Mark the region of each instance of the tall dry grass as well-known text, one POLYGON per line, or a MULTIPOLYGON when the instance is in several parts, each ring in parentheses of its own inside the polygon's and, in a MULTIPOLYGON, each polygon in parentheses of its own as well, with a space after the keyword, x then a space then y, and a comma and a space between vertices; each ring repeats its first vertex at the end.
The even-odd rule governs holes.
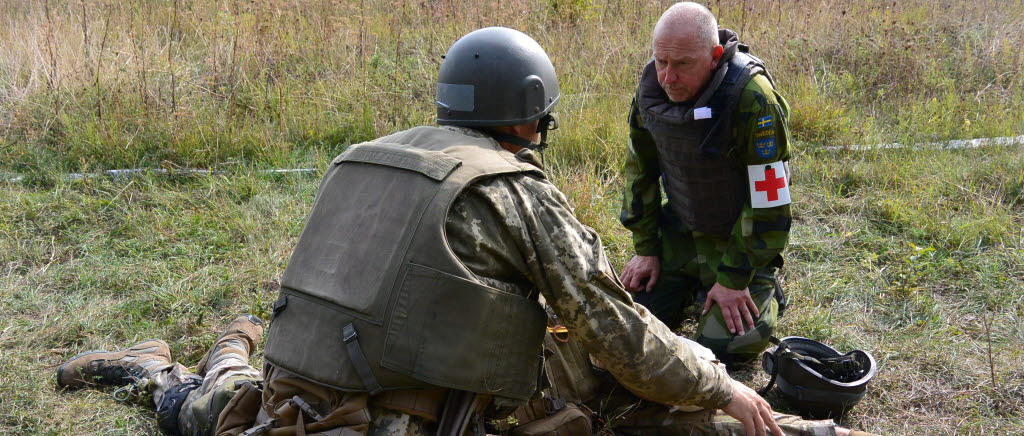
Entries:
MULTIPOLYGON (((35 0, 0 4, 0 120, 5 168, 19 172, 58 168, 62 170, 144 166, 212 166, 243 161, 275 166, 299 160, 312 148, 334 152, 349 143, 433 120, 433 80, 444 50, 461 35, 481 26, 502 25, 523 30, 542 42, 559 70, 565 98, 559 109, 566 121, 553 156, 575 162, 596 155, 605 166, 616 164, 624 131, 622 120, 640 68, 649 55, 649 32, 666 2, 571 0, 483 2, 463 0, 425 1, 283 1, 192 0, 74 1, 35 0)), ((796 138, 815 144, 845 145, 881 141, 936 139, 1019 134, 1023 125, 1021 83, 1024 8, 1019 1, 924 1, 884 2, 743 0, 738 2, 708 2, 724 27, 734 28, 765 59, 794 107, 792 125, 796 138)))

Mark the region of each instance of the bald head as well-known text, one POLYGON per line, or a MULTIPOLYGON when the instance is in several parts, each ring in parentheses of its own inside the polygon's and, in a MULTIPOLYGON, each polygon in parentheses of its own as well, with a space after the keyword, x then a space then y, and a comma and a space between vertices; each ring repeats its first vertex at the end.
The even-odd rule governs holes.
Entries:
POLYGON ((691 36, 703 46, 709 49, 719 44, 717 19, 705 6, 692 2, 679 2, 668 8, 663 14, 654 28, 653 37, 654 41, 663 38, 677 38, 691 36))
POLYGON ((662 15, 654 29, 652 49, 659 82, 669 99, 674 102, 694 102, 707 86, 712 73, 716 68, 723 52, 723 48, 719 43, 717 21, 708 9, 696 3, 682 2, 672 6, 662 15))

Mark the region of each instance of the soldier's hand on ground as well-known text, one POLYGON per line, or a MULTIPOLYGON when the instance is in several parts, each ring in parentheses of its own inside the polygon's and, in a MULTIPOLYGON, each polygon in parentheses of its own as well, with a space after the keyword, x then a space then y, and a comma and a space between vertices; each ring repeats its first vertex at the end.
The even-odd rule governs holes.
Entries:
POLYGON ((752 389, 737 381, 732 380, 734 389, 731 401, 721 410, 744 424, 747 436, 765 436, 766 427, 772 435, 782 436, 783 432, 774 419, 774 415, 769 404, 752 389))
POLYGON ((708 292, 702 315, 706 315, 711 309, 713 304, 717 303, 721 309, 723 317, 730 332, 741 335, 745 334, 743 322, 745 320, 750 329, 754 329, 754 318, 759 317, 759 312, 750 295, 749 288, 741 290, 734 290, 717 283, 708 292))
POLYGON ((638 292, 642 290, 649 292, 653 289, 658 279, 660 272, 660 259, 656 256, 645 256, 635 255, 627 264, 619 277, 628 292, 638 292))

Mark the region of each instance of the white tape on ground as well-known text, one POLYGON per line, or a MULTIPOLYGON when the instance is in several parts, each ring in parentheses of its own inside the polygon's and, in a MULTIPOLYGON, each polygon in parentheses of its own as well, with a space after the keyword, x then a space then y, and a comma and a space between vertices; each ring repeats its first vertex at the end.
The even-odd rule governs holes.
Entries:
POLYGON ((867 145, 837 146, 831 146, 823 147, 820 149, 832 151, 842 150, 859 151, 883 149, 919 148, 924 149, 930 148, 935 149, 965 149, 980 148, 990 146, 1010 146, 1024 144, 1024 135, 1014 137, 1007 137, 985 138, 962 140, 955 140, 940 142, 921 142, 910 145, 895 143, 867 145))
MULTIPOLYGON (((992 146, 1010 146, 1024 144, 1024 135, 1013 137, 1006 137, 984 138, 938 142, 921 142, 910 145, 895 143, 867 145, 835 146, 820 147, 821 150, 832 151, 846 150, 851 151, 861 151, 885 149, 923 148, 944 149, 968 149, 992 146)), ((105 175, 114 179, 133 176, 139 174, 201 175, 214 174, 221 174, 225 171, 194 169, 171 170, 163 169, 115 169, 97 173, 82 174, 78 173, 71 173, 64 177, 69 180, 77 180, 105 175)), ((316 169, 302 168, 296 169, 273 169, 257 171, 260 173, 267 174, 314 173, 316 169)), ((7 179, 7 183, 17 183, 23 181, 25 176, 17 176, 7 179)))

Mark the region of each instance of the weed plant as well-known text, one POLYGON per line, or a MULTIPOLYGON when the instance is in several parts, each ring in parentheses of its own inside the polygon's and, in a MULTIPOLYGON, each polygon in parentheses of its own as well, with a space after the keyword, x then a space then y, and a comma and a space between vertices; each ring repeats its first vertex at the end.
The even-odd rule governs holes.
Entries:
MULTIPOLYGON (((283 270, 316 192, 318 174, 266 175, 255 170, 272 167, 322 167, 347 145, 406 127, 433 122, 433 81, 445 49, 461 35, 481 26, 502 25, 524 30, 544 46, 558 69, 563 96, 559 108, 562 124, 545 159, 551 179, 569 196, 578 217, 601 234, 613 263, 620 268, 632 253, 630 235, 617 223, 628 104, 639 72, 649 57, 649 33, 667 2, 606 0, 404 1, 34 0, 0 1, 0 177, 26 176, 0 187, 0 434, 157 434, 152 410, 119 404, 103 391, 55 392, 55 366, 79 351, 119 347, 153 336, 167 340, 178 360, 194 365, 227 321, 241 311, 267 317, 283 270), (64 173, 133 168, 215 168, 213 175, 67 179, 64 173)), ((843 150, 851 145, 1024 135, 1024 5, 1019 1, 908 1, 743 0, 706 3, 768 66, 793 108, 795 223, 783 278, 792 302, 779 332, 824 340, 842 350, 869 349, 881 364, 868 396, 841 423, 883 434, 1024 434, 1024 254, 1024 151, 1020 145, 966 150, 921 149, 843 150)), ((754 366, 735 375, 755 387, 767 380, 754 366)), ((779 411, 793 410, 772 393, 768 398, 779 411)))

